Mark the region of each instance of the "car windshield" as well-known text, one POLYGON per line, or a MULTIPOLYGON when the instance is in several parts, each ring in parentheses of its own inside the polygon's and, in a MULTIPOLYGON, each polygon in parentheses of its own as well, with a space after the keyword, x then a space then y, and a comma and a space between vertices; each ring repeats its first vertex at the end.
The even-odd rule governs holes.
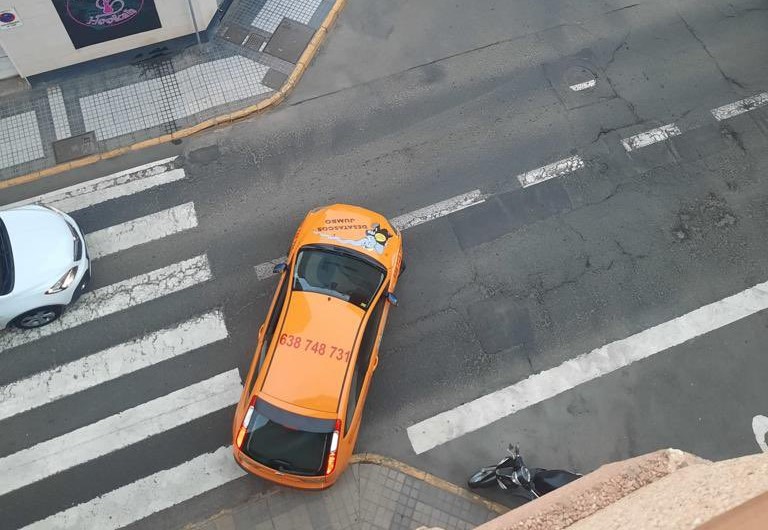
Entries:
POLYGON ((0 219, 0 295, 5 295, 11 292, 13 288, 14 281, 13 260, 9 237, 4 224, 0 219))
POLYGON ((247 435, 241 450, 254 460, 278 471, 300 475, 315 476, 324 474, 326 462, 335 421, 317 419, 286 412, 262 400, 256 400, 256 406, 247 429, 247 435))
POLYGON ((295 269, 293 286, 294 290, 312 292, 332 296, 351 303, 364 309, 368 308, 383 282, 385 277, 384 270, 363 260, 345 252, 314 248, 306 248, 299 251, 295 269))

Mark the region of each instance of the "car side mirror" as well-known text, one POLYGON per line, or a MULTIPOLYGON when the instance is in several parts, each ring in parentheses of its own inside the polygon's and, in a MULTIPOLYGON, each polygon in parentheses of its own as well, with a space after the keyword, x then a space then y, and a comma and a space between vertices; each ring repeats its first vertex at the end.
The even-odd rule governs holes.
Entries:
POLYGON ((398 300, 396 296, 392 293, 388 292, 386 296, 387 297, 387 301, 394 306, 398 306, 398 300))
POLYGON ((287 270, 287 264, 285 263, 279 263, 274 266, 273 271, 274 274, 280 274, 287 270))

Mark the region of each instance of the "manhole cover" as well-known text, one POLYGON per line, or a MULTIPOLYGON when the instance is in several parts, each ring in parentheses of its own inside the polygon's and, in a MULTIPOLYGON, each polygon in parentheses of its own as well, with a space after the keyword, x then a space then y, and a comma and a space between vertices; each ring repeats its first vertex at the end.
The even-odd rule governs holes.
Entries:
POLYGON ((564 75, 565 84, 574 92, 578 92, 591 89, 597 85, 596 74, 586 67, 582 65, 577 65, 567 69, 564 75))
POLYGON ((98 148, 95 132, 90 131, 84 134, 56 141, 53 144, 55 158, 57 163, 61 163, 70 161, 90 155, 95 154, 98 148))

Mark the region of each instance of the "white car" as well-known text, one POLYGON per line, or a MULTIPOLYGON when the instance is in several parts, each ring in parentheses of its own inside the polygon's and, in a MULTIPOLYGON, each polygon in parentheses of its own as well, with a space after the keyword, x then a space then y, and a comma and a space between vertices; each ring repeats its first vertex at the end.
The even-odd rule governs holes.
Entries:
POLYGON ((0 211, 0 329, 10 326, 27 329, 40 327, 56 320, 61 314, 65 306, 75 301, 86 288, 90 278, 90 263, 84 237, 80 229, 71 217, 53 208, 37 205, 29 205, 0 211))

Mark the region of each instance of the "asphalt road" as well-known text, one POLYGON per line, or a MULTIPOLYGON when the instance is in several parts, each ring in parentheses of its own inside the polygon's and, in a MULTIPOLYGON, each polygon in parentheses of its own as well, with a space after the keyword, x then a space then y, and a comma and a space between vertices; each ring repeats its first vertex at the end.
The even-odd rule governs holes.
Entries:
MULTIPOLYGON (((671 446, 717 460, 759 451, 750 423, 755 415, 768 415, 765 375, 768 320, 765 310, 591 381, 417 456, 405 431, 418 422, 607 344, 643 331, 768 280, 768 106, 718 122, 710 110, 768 90, 768 1, 566 2, 389 2, 350 2, 319 56, 287 103, 271 113, 185 141, 1 193, 4 204, 178 154, 168 168, 184 169, 185 179, 74 211, 74 218, 90 233, 185 203, 193 202, 198 226, 96 260, 93 291, 205 254, 212 279, 142 303, 132 296, 125 309, 95 319, 87 313, 82 324, 17 346, 8 335, 0 335, 0 385, 8 384, 221 308, 228 337, 36 408, 0 420, 0 459, 237 367, 244 374, 276 280, 258 280, 253 266, 283 255, 298 223, 308 209, 328 202, 354 202, 394 217, 477 189, 487 198, 484 202, 405 231, 408 265, 385 338, 357 449, 392 456, 460 484, 476 467, 498 459, 508 441, 519 441, 529 464, 588 472, 604 463, 671 446), (523 189, 515 176, 571 156, 582 157, 584 168, 523 189), (679 136, 628 152, 620 140, 674 122, 679 136), (588 71, 597 79, 594 89, 574 93, 568 86, 588 80, 588 71)), ((231 406, 214 411, 0 496, 0 519, 8 529, 24 526, 229 444, 231 406)), ((131 528, 175 528, 210 515, 270 486, 242 477, 133 524, 131 528)))

